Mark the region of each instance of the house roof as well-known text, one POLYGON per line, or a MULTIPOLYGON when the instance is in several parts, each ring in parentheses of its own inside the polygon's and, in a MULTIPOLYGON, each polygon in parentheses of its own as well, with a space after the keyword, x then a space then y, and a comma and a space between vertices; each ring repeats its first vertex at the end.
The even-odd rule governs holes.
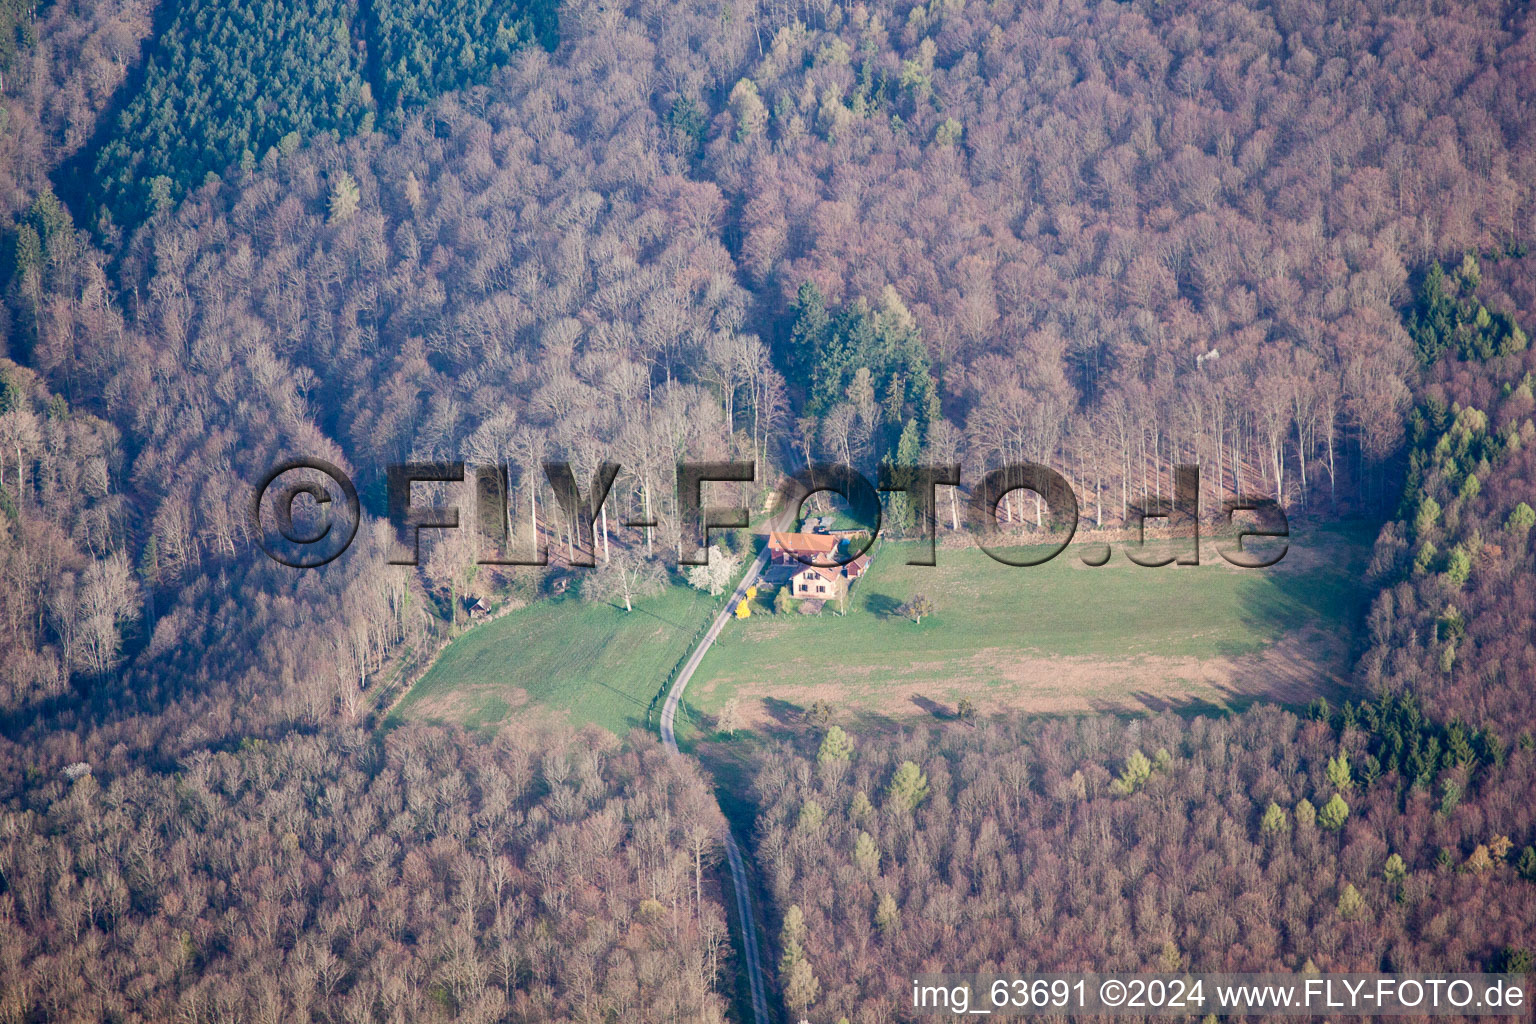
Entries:
POLYGON ((840 538, 824 534, 772 532, 769 537, 769 545, 770 549, 811 554, 834 554, 840 543, 840 538))
POLYGON ((842 566, 831 566, 827 567, 815 565, 808 565, 794 575, 792 579, 808 575, 813 575, 829 582, 835 582, 842 574, 842 566))

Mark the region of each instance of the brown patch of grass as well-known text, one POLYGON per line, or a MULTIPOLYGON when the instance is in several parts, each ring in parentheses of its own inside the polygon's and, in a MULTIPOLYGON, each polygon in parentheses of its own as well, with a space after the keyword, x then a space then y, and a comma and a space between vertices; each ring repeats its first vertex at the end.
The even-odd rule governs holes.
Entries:
POLYGON ((1044 657, 993 648, 944 662, 915 661, 876 680, 870 667, 851 670, 836 683, 795 684, 793 665, 786 665, 783 679, 736 685, 744 729, 782 727, 782 708, 787 704, 805 708, 818 699, 852 712, 902 719, 932 713, 935 705, 952 710, 960 698, 969 698, 981 715, 1017 711, 1040 714, 1155 711, 1193 705, 1231 706, 1257 699, 1296 704, 1344 683, 1349 649, 1341 637, 1318 628, 1286 636, 1258 653, 1216 658, 1144 656, 1122 659, 1083 657, 1044 657))
POLYGON ((423 697, 412 707, 412 718, 459 723, 471 720, 483 712, 488 704, 496 700, 504 702, 508 710, 527 710, 529 696, 524 689, 513 686, 473 685, 464 687, 439 691, 423 697))

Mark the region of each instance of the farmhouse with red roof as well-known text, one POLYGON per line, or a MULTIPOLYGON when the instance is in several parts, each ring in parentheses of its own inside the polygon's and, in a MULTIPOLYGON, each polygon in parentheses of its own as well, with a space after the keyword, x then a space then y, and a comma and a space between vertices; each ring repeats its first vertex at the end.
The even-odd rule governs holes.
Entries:
POLYGON ((834 564, 844 538, 828 534, 773 532, 769 538, 770 564, 790 569, 791 574, 785 584, 793 598, 822 601, 846 598, 849 585, 867 571, 869 560, 868 554, 861 554, 844 565, 834 564))

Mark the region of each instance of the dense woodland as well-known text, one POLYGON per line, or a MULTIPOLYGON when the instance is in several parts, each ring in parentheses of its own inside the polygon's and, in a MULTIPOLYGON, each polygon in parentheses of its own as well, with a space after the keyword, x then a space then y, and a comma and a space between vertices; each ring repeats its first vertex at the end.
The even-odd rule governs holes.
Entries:
MULTIPOLYGON (((1118 524, 1141 498, 1168 491, 1173 461, 1201 461, 1209 511, 1232 492, 1275 493, 1295 510, 1387 509, 1425 352, 1403 317, 1417 286, 1408 268, 1519 252, 1531 210, 1522 76, 1530 61, 1529 13, 1465 8, 1455 23, 1351 9, 1314 24, 1300 9, 1190 18, 1118 5, 1055 8, 1048 24, 1006 6, 889 12, 678 9, 563 10, 561 47, 522 49, 492 86, 449 94, 392 132, 324 133, 202 186, 106 251, 41 181, 10 232, 7 331, 11 352, 75 408, 110 421, 126 440, 109 489, 123 497, 115 547, 140 574, 144 603, 121 688, 84 675, 101 727, 39 728, 35 744, 90 742, 97 757, 124 741, 126 705, 157 715, 171 693, 200 726, 169 728, 141 748, 355 711, 360 693, 398 653, 444 625, 435 600, 472 570, 472 550, 450 535, 417 574, 369 568, 385 559, 383 538, 298 581, 254 553, 242 510, 249 483, 281 454, 324 455, 355 472, 378 515, 382 467, 393 460, 456 457, 510 466, 514 526, 538 530, 558 557, 565 528, 537 465, 567 457, 585 481, 603 456, 624 464, 602 540, 665 555, 675 539, 670 466, 677 456, 755 458, 766 486, 781 468, 824 457, 860 464, 910 452, 980 468, 1022 456, 1062 467, 1095 524, 1118 524), (801 92, 841 93, 850 117, 821 122, 795 113, 801 92), (1032 133, 988 128, 1012 97, 1042 124, 1032 133), (968 286, 991 279, 979 320, 943 312, 968 286), (964 130, 945 144, 919 130, 940 103, 964 130), (1122 48, 1033 53, 1017 48, 1086 37, 1122 48), (783 245, 765 247, 763 198, 779 197, 783 245), (1488 32, 1485 62, 1461 57, 1468 22, 1488 32), (1131 158, 1118 191, 1079 179, 1131 158), (1174 170, 1199 164, 1211 189, 1180 190, 1174 170), (608 521, 650 512, 662 525, 641 535, 608 521), (835 223, 868 248, 831 258, 835 223), (870 215, 911 209, 911 222, 867 230, 870 215), (1041 145, 1079 119, 1086 142, 1041 145), (821 198, 811 182, 839 182, 848 199, 821 198), (303 619, 289 642, 254 640, 303 619)), ((38 643, 57 647, 59 632, 41 623, 38 643)))
POLYGON ((0 927, 10 938, 0 948, 0 1017, 7 1021, 74 1019, 307 1022, 722 1020, 715 979, 729 949, 725 918, 703 885, 723 820, 698 772, 648 739, 626 750, 610 735, 501 738, 491 745, 444 732, 406 730, 383 738, 353 729, 198 754, 173 775, 135 770, 100 782, 88 772, 52 779, 0 819, 0 927))
POLYGON ((248 171, 269 153, 289 155, 304 141, 323 133, 342 137, 371 131, 381 111, 374 92, 382 89, 385 115, 395 123, 402 112, 446 91, 481 82, 523 46, 535 41, 552 48, 556 40, 555 8, 542 0, 529 13, 503 0, 481 0, 427 8, 407 0, 381 0, 363 7, 349 1, 299 4, 211 2, 171 4, 167 23, 157 35, 124 103, 94 152, 84 152, 63 177, 97 235, 113 247, 151 213, 171 208, 186 192, 236 166, 248 171))
POLYGON ((1536 928, 1531 892, 1536 856, 1511 844, 1536 829, 1528 800, 1535 757, 1528 741, 1494 764, 1445 767, 1436 776, 1459 776, 1469 793, 1447 811, 1438 790, 1388 771, 1368 785, 1358 771, 1371 738, 1363 724, 1342 729, 1264 708, 1221 720, 1164 717, 1128 724, 1098 718, 1066 722, 992 722, 860 737, 770 753, 758 773, 760 864, 776 909, 781 991, 791 1010, 860 1022, 905 1019, 897 1012, 912 973, 957 970, 1248 971, 1318 969, 1326 971, 1498 970, 1520 958, 1536 928))
POLYGON ((1223 719, 981 723, 852 737, 837 724, 766 754, 757 773, 759 859, 779 922, 781 990, 789 1008, 871 1022, 891 1020, 913 972, 1046 970, 1375 971, 1528 969, 1536 933, 1536 820, 1527 797, 1536 781, 1536 733, 1528 687, 1536 666, 1530 631, 1533 511, 1536 359, 1516 337, 1533 307, 1529 267, 1484 276, 1470 257, 1451 274, 1434 265, 1407 311, 1407 323, 1434 367, 1409 426, 1410 449, 1401 515, 1381 531, 1370 571, 1382 588, 1368 614, 1368 639, 1355 682, 1369 698, 1334 707, 1319 698, 1306 718, 1268 707, 1223 719))
POLYGON ((451 3, 430 3, 425 0, 387 0, 370 5, 367 43, 381 93, 379 98, 389 122, 406 110, 454 89, 483 83, 494 69, 505 66, 519 49, 534 42, 553 50, 558 38, 557 5, 551 0, 537 0, 525 5, 499 0, 457 0, 451 3))
POLYGON ((236 164, 251 166, 269 147, 292 151, 302 139, 330 129, 352 134, 374 116, 364 85, 363 58, 350 36, 350 3, 335 1, 295 5, 270 3, 243 5, 214 2, 175 4, 173 20, 156 38, 130 99, 117 115, 112 137, 95 157, 87 189, 103 210, 94 226, 110 239, 120 232, 117 224, 137 225, 148 212, 170 207, 187 188, 236 164))
POLYGON ((0 20, 15 19, 6 38, 21 44, 9 52, 0 44, 0 124, 0 205, 7 217, 27 207, 48 185, 50 172, 85 145, 139 57, 141 42, 150 31, 154 4, 149 0, 104 0, 100 2, 7 4, 0 20))
POLYGON ((754 503, 782 472, 811 462, 961 461, 968 483, 1008 459, 1051 463, 1074 481, 1085 517, 1112 528, 1170 487, 1173 463, 1200 462, 1208 513, 1233 493, 1274 495, 1294 513, 1386 518, 1371 570, 1382 591, 1365 618, 1354 702, 1301 717, 1264 707, 1222 719, 962 724, 831 744, 816 729, 756 763, 757 849, 782 998, 827 1019, 888 1020, 884 986, 907 970, 985 966, 1494 967, 1532 947, 1531 593, 1536 308, 1533 9, 1502 2, 950 2, 446 4, 319 5, 59 0, 0 8, 0 602, 0 912, 7 930, 0 1015, 16 1021, 123 1015, 134 1019, 717 1019, 723 911, 703 869, 719 825, 700 781, 644 741, 366 732, 374 698, 457 628, 454 600, 467 583, 533 600, 564 579, 575 542, 537 467, 566 458, 585 482, 605 457, 625 466, 591 544, 599 558, 670 564, 678 535, 671 468, 678 457, 755 459, 754 503), (514 537, 549 546, 549 569, 479 572, 468 532, 429 537, 420 568, 390 565, 381 473, 387 462, 441 458, 508 466, 514 537), (324 570, 296 574, 259 553, 243 513, 253 480, 287 455, 323 456, 355 474, 368 515, 351 550, 324 570), (569 893, 541 874, 575 865, 593 886, 569 893), (677 827, 652 830, 670 800, 677 827))
POLYGON ((1536 359, 1527 351, 1498 355, 1509 319, 1533 323, 1532 276, 1528 266, 1491 266, 1485 282, 1476 261, 1466 259, 1454 275, 1431 274, 1418 299, 1421 308, 1443 302, 1442 347, 1453 351, 1436 364, 1410 420, 1409 470, 1399 519, 1383 529, 1373 561, 1384 588, 1369 617, 1370 647, 1360 666, 1361 681, 1373 691, 1384 685, 1396 691, 1418 693, 1435 718, 1490 725, 1507 739, 1536 728, 1525 692, 1536 668, 1528 623, 1536 614, 1531 602, 1533 495, 1536 491, 1536 359), (1500 312, 1491 312, 1478 297, 1486 293, 1500 312))

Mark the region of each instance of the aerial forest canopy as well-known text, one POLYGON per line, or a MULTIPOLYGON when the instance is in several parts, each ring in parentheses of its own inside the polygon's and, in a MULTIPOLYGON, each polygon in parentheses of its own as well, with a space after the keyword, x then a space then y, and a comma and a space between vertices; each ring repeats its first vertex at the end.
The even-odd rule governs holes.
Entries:
MULTIPOLYGON (((869 729, 810 714, 733 761, 732 810, 760 885, 772 997, 797 1014, 878 1024, 888 982, 933 963, 1117 969, 1515 969, 1536 945, 1531 528, 1536 527, 1536 105, 1536 7, 1502 0, 1194 0, 828 0, 824 2, 76 0, 0 7, 0 935, 0 1019, 585 1020, 730 1017, 727 893, 711 878, 724 828, 704 777, 645 737, 528 728, 486 738, 454 728, 374 728, 486 597, 502 611, 562 599, 678 587, 676 461, 754 460, 753 512, 776 480, 810 463, 959 462, 968 488, 990 467, 1028 460, 1062 469, 1095 530, 1135 528, 1137 508, 1172 494, 1174 465, 1198 462, 1207 514, 1235 495, 1273 497, 1299 522, 1368 518, 1370 608, 1336 627, 1351 667, 1317 706, 1041 722, 1012 716, 869 729), (506 467, 513 539, 551 550, 542 568, 478 566, 470 532, 425 531, 419 568, 392 564, 384 466, 451 459, 506 467), (321 571, 292 572, 261 553, 246 513, 254 481, 289 456, 324 458, 353 474, 365 514, 351 549, 321 571), (574 538, 541 468, 567 460, 584 487, 605 460, 622 466, 592 543, 611 575, 572 588, 574 538)), ((946 607, 926 601, 911 630, 942 629, 946 607)), ((1008 526, 1027 540, 1035 519, 1007 505, 1008 526)), ((909 508, 890 506, 893 538, 915 523, 909 508)))
MULTIPOLYGON (((337 696, 276 685, 277 679, 364 681, 422 626, 392 596, 429 580, 341 590, 363 547, 321 579, 294 582, 253 558, 240 511, 246 485, 280 452, 327 453, 369 475, 390 460, 464 455, 513 464, 517 506, 549 507, 531 471, 545 456, 621 454, 620 500, 672 515, 663 470, 675 453, 834 457, 867 464, 905 448, 977 467, 1000 458, 1058 460, 1103 481, 1084 508, 1113 523, 1178 460, 1200 460, 1213 488, 1272 492, 1296 508, 1395 502, 1384 467, 1399 448, 1430 329, 1450 297, 1417 299, 1416 276, 1521 252, 1531 226, 1530 15, 1490 4, 1426 10, 1249 5, 1063 4, 1042 12, 1007 3, 793 9, 703 6, 563 9, 558 49, 523 48, 481 85, 402 114, 400 123, 353 129, 239 142, 216 117, 187 130, 210 163, 178 162, 184 188, 116 242, 92 235, 100 202, 64 208, 31 169, 89 151, 80 108, 43 100, 48 83, 88 82, 133 57, 120 38, 149 31, 138 8, 104 3, 75 18, 45 6, 37 44, 19 49, 7 81, 14 220, 5 242, 8 347, 58 394, 123 434, 103 463, 103 511, 67 533, 77 552, 120 552, 150 597, 112 658, 143 682, 100 696, 109 734, 123 704, 166 687, 228 708, 202 727, 239 734, 241 715, 321 715, 337 696), (246 590, 316 612, 306 641, 273 645, 261 609, 250 627, 209 625, 246 590), (224 685, 231 665, 261 701, 231 701, 224 685)), ((135 74, 185 82, 263 51, 235 41, 259 23, 230 5, 176 7, 135 74), (193 53, 224 39, 229 53, 216 62, 193 53)), ((304 93, 355 79, 358 104, 384 4, 367 31, 290 33, 271 42, 334 55, 289 79, 304 93)), ((73 666, 59 619, 27 617, 26 642, 73 666)), ((28 570, 39 604, 56 570, 44 560, 28 570)), ((156 175, 137 174, 126 197, 145 204, 156 175)), ((141 89, 121 109, 170 112, 141 89)), ((1494 352, 1522 336, 1499 327, 1494 352)))
POLYGON ((136 92, 106 123, 110 130, 94 153, 83 153, 67 183, 88 223, 105 239, 113 240, 197 187, 235 167, 250 171, 260 160, 291 153, 302 141, 328 131, 341 138, 371 131, 378 122, 397 126, 402 112, 446 92, 482 82, 524 45, 534 42, 553 48, 557 34, 553 3, 540 0, 525 8, 514 0, 466 0, 448 5, 389 0, 360 5, 349 0, 312 3, 229 3, 222 0, 168 0, 161 15, 169 21, 149 46, 136 92))

